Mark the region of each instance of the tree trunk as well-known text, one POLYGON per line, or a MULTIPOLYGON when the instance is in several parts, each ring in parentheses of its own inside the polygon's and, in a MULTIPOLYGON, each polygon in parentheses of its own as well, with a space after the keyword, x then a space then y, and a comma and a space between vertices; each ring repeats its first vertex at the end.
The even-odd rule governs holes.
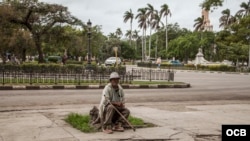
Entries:
POLYGON ((132 19, 130 23, 130 28, 131 32, 130 35, 130 47, 132 44, 132 19))
POLYGON ((168 33, 167 28, 168 30, 167 25, 167 15, 166 18, 166 50, 167 52, 168 44, 168 33))
POLYGON ((22 62, 25 62, 26 60, 26 48, 23 48, 22 53, 22 62))
POLYGON ((4 64, 6 64, 6 59, 7 57, 4 53, 2 54, 1 55, 3 63, 4 64))
POLYGON ((45 62, 42 49, 41 46, 40 36, 38 35, 34 35, 35 46, 36 46, 38 53, 39 57, 38 55, 38 63, 45 63, 45 62))
POLYGON ((150 60, 151 52, 151 35, 152 29, 150 27, 150 32, 149 45, 149 58, 150 60))
POLYGON ((141 58, 142 56, 141 60, 144 61, 144 57, 143 59, 144 53, 144 30, 143 28, 142 39, 142 51, 141 58))
POLYGON ((146 29, 144 29, 144 62, 146 59, 147 52, 146 47, 146 29))
POLYGON ((158 56, 158 34, 155 36, 157 36, 156 39, 156 45, 155 56, 155 60, 158 56))

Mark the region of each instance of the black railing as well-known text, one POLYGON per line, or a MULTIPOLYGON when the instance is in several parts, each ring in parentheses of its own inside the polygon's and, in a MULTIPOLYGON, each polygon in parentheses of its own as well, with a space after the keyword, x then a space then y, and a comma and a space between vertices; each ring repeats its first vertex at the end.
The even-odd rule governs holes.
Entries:
POLYGON ((63 70, 62 68, 56 69, 52 70, 54 71, 49 71, 45 69, 41 69, 27 68, 24 69, 20 67, 6 67, 3 65, 0 69, 0 83, 3 85, 23 84, 28 85, 46 84, 51 85, 72 84, 79 85, 83 85, 87 83, 93 83, 104 84, 108 82, 109 81, 109 77, 111 72, 116 71, 118 72, 121 78, 120 81, 122 83, 131 83, 132 79, 126 72, 126 69, 116 69, 118 70, 108 68, 102 69, 104 68, 100 68, 93 70, 89 70, 82 67, 83 68, 71 69, 63 70))

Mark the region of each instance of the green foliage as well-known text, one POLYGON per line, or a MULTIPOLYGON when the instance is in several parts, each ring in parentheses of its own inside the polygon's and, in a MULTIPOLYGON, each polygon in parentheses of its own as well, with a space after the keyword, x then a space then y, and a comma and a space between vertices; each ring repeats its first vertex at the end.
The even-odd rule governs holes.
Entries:
POLYGON ((87 115, 81 115, 76 113, 73 113, 69 114, 67 118, 66 117, 65 121, 70 124, 75 128, 83 132, 89 133, 93 132, 97 132, 96 131, 93 127, 92 128, 89 124, 90 117, 87 115))
POLYGON ((230 72, 234 72, 236 68, 231 66, 223 65, 212 65, 208 66, 208 69, 211 71, 219 71, 230 72))
POLYGON ((212 7, 217 8, 215 7, 221 6, 222 6, 222 5, 224 1, 225 0, 205 0, 201 3, 201 7, 204 8, 209 11, 212 7))
MULTIPOLYGON (((76 113, 71 113, 66 117, 65 121, 71 125, 75 128, 83 132, 89 133, 96 132, 98 131, 96 130, 91 126, 90 126, 89 122, 90 120, 90 116, 88 115, 83 115, 76 113)), ((143 120, 140 118, 135 117, 131 116, 129 116, 128 121, 134 126, 143 126, 145 124, 143 120)), ((151 124, 152 125, 147 125, 150 127, 153 125, 151 124)), ((147 127, 146 125, 145 127, 147 127)))
POLYGON ((49 56, 48 59, 49 62, 56 63, 61 63, 62 61, 62 57, 60 56, 49 56))
POLYGON ((211 65, 207 66, 203 65, 197 65, 197 69, 199 70, 212 71, 216 71, 231 72, 235 72, 236 71, 236 67, 232 66, 222 65, 211 65))
POLYGON ((140 118, 135 117, 131 116, 130 117, 129 115, 128 120, 132 125, 144 125, 144 121, 140 118))
POLYGON ((135 54, 136 56, 135 52, 136 53, 134 48, 131 47, 128 42, 123 42, 125 41, 121 42, 121 48, 122 52, 121 50, 121 56, 122 58, 131 59, 135 59, 135 54))
POLYGON ((68 61, 67 59, 66 64, 75 64, 82 65, 83 63, 83 61, 69 60, 68 61))
MULTIPOLYGON (((64 65, 51 63, 52 64, 40 64, 28 63, 24 63, 20 65, 6 64, 0 64, 0 67, 5 69, 5 71, 22 71, 26 73, 34 72, 35 73, 74 73, 78 74, 79 73, 83 73, 84 70, 85 72, 86 66, 81 65, 77 64, 68 64, 64 65)), ((93 65, 91 65, 91 69, 98 72, 110 74, 111 72, 116 71, 120 74, 125 74, 126 72, 126 67, 122 66, 114 67, 115 66, 108 67, 93 65)))

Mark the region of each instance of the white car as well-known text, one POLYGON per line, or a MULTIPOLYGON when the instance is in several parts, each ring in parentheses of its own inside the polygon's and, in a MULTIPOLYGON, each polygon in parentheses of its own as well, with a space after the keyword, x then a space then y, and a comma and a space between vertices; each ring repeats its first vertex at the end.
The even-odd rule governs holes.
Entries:
MULTIPOLYGON (((105 60, 105 64, 106 66, 109 65, 114 65, 116 62, 116 57, 109 57, 109 58, 105 60)), ((121 64, 121 60, 118 56, 117 59, 117 64, 121 64)))

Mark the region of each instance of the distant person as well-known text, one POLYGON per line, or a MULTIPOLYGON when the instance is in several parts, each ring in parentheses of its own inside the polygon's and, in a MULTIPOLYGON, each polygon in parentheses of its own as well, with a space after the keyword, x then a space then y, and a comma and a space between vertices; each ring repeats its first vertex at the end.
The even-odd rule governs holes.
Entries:
POLYGON ((161 62, 161 57, 158 57, 156 62, 158 70, 159 68, 160 70, 161 62))
POLYGON ((63 65, 65 65, 67 60, 67 56, 65 55, 63 55, 62 60, 63 65))

